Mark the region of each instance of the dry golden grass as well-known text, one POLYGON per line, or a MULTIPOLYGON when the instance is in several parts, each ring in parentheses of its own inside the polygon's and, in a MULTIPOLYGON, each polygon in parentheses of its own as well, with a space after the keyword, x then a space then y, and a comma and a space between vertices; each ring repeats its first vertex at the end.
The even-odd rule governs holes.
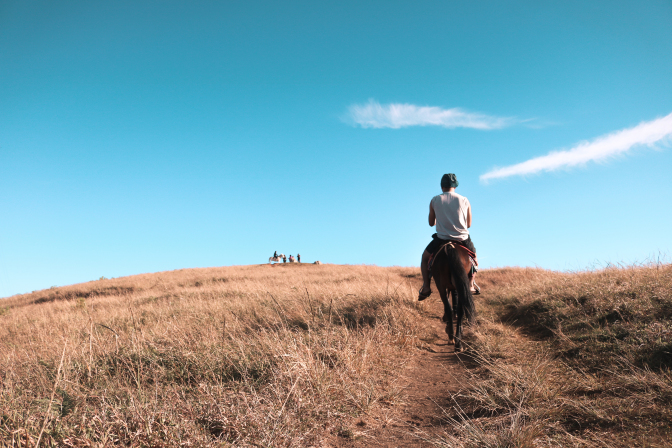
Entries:
POLYGON ((0 445, 10 446, 66 446, 228 446, 317 446, 361 413, 375 413, 381 404, 393 404, 400 393, 394 383, 410 349, 419 343, 417 333, 422 324, 419 305, 409 280, 416 277, 418 269, 294 264, 183 270, 92 282, 16 296, 3 301, 0 322, 0 445))
MULTIPOLYGON (((671 447, 672 426, 672 265, 655 265, 569 274, 540 271, 511 272, 507 275, 518 275, 518 280, 488 290, 481 303, 482 319, 472 335, 470 355, 472 359, 473 388, 456 397, 454 409, 447 411, 447 419, 453 423, 453 431, 434 441, 436 446, 501 447, 579 446, 584 447, 671 447)), ((494 286, 504 272, 492 271, 486 274, 494 286)))
MULTIPOLYGON (((12 297, 0 304, 0 446, 89 446, 322 446, 336 434, 353 437, 353 423, 362 413, 373 417, 403 400, 398 377, 412 350, 437 336, 424 311, 437 300, 417 303, 418 269, 322 265, 262 265, 174 271, 92 282, 12 297)), ((659 266, 567 274, 534 269, 507 268, 483 271, 479 275, 484 294, 476 299, 480 321, 466 333, 469 349, 463 357, 471 385, 452 397, 454 407, 445 410, 446 434, 424 439, 439 447, 551 447, 669 446, 672 399, 672 265, 659 266)))

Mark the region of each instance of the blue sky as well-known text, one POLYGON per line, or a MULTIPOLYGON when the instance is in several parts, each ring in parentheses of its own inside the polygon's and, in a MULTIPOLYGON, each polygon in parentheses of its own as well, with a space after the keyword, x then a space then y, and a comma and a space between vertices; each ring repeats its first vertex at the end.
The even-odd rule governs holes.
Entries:
POLYGON ((274 250, 332 263, 416 266, 434 230, 427 225, 428 204, 445 172, 457 173, 460 193, 470 198, 475 222, 471 231, 483 267, 532 266, 564 270, 644 261, 672 251, 672 149, 670 145, 672 100, 672 3, 668 1, 460 2, 204 2, 78 2, 0 1, 0 297, 94 279, 183 268, 263 263, 274 250), (562 154, 521 165, 555 151, 562 154))

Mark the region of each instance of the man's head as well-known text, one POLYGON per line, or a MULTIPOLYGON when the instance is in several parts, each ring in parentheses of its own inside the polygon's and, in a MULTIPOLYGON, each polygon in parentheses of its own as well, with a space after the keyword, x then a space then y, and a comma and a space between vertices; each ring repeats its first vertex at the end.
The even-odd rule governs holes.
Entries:
POLYGON ((451 173, 448 173, 443 175, 441 181, 441 188, 446 191, 450 189, 450 188, 454 188, 458 186, 459 184, 455 174, 451 173))

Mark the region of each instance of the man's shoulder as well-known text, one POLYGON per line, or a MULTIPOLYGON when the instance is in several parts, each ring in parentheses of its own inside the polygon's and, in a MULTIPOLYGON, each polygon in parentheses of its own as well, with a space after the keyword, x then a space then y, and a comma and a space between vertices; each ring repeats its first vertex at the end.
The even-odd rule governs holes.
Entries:
POLYGON ((455 192, 451 192, 453 199, 454 200, 455 200, 460 204, 459 208, 465 208, 465 209, 470 207, 470 203, 467 197, 455 192))
POLYGON ((451 192, 452 195, 458 199, 461 200, 468 202, 469 202, 466 196, 460 194, 456 192, 451 192))
POLYGON ((451 201, 455 199, 456 199, 461 202, 465 202, 469 205, 469 201, 466 196, 460 195, 460 194, 453 191, 451 192, 445 192, 435 196, 432 198, 431 203, 433 203, 436 201, 441 201, 446 200, 451 201))

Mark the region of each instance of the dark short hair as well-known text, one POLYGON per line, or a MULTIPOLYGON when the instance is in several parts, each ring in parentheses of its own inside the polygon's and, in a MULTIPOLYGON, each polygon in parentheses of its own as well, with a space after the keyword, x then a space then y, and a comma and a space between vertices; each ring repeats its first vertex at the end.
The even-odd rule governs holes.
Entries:
POLYGON ((446 188, 457 187, 459 184, 455 174, 451 173, 448 173, 443 175, 441 181, 441 186, 442 188, 446 188))

